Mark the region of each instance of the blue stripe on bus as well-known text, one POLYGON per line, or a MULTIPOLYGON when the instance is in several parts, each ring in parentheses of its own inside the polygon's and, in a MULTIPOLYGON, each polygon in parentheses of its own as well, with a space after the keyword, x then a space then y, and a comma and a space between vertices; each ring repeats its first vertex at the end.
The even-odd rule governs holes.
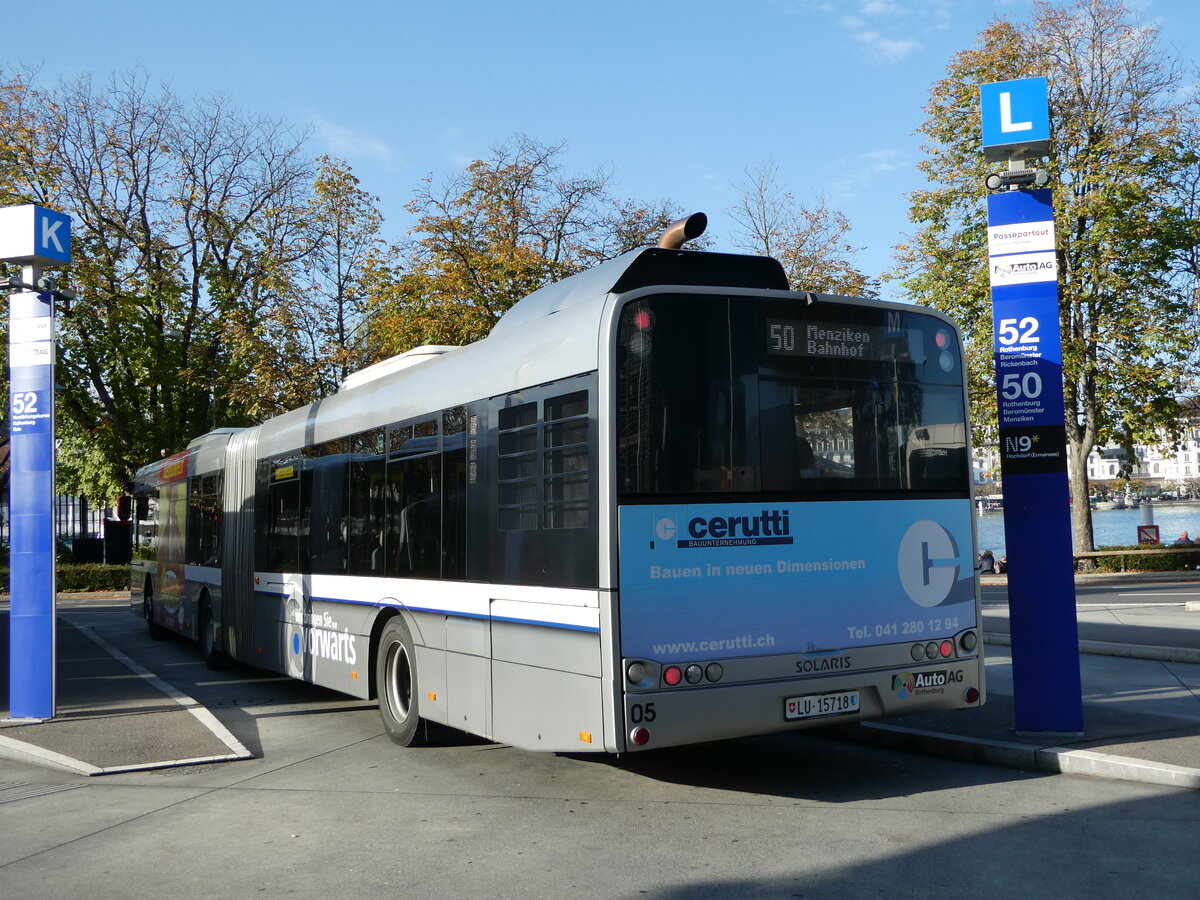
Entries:
MULTIPOLYGON (((312 597, 309 602, 322 602, 347 605, 374 606, 385 606, 417 613, 439 614, 475 620, 494 621, 593 633, 599 633, 599 627, 571 624, 541 620, 499 616, 491 616, 431 607, 402 606, 398 604, 391 604, 327 597, 312 597)), ((267 591, 256 590, 254 595, 275 599, 286 599, 286 595, 267 591)))

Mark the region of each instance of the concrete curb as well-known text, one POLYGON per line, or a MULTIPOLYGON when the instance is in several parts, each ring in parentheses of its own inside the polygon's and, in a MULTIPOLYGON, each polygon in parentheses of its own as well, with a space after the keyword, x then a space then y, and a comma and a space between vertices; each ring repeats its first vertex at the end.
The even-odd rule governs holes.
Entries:
POLYGON ((1053 747, 1037 751, 1039 768, 1048 771, 1056 771, 1063 774, 1086 775, 1114 780, 1131 781, 1200 791, 1200 769, 1176 766, 1164 763, 1153 763, 1138 759, 1082 750, 1053 747))
POLYGON ((88 776, 103 774, 102 769, 80 760, 75 759, 35 745, 13 739, 0 735, 0 757, 20 762, 88 776))
POLYGON ((1095 752, 1053 746, 1049 747, 944 734, 879 722, 861 723, 861 732, 869 735, 869 742, 897 749, 917 751, 955 760, 988 764, 1013 769, 1086 776, 1195 790, 1200 790, 1200 770, 1095 752))
MULTIPOLYGON (((56 601, 89 600, 130 600, 132 591, 127 589, 116 591, 58 591, 55 596, 56 601)), ((11 595, 7 593, 0 593, 0 607, 11 605, 11 595)))
MULTIPOLYGON (((1146 659, 1163 662, 1189 663, 1196 664, 1200 663, 1200 649, 1176 647, 1129 644, 1086 640, 1079 640, 1079 652, 1126 658, 1146 659)), ((984 643, 1000 646, 1011 646, 1011 636, 1004 632, 984 632, 984 643)))
MULTIPOLYGON (((1194 583, 1200 580, 1200 571, 1188 569, 1182 569, 1162 572, 1109 572, 1092 574, 1084 573, 1075 573, 1074 580, 1077 585, 1118 585, 1130 582, 1159 583, 1194 583)), ((980 574, 980 585, 1007 585, 1008 580, 1007 574, 980 574)))
POLYGON ((164 760, 133 764, 101 767, 22 741, 0 735, 0 757, 83 775, 91 776, 160 769, 250 759, 254 757, 209 710, 165 681, 147 670, 99 636, 86 628, 78 629, 117 661, 185 709, 204 727, 229 749, 230 753, 196 758, 164 760))

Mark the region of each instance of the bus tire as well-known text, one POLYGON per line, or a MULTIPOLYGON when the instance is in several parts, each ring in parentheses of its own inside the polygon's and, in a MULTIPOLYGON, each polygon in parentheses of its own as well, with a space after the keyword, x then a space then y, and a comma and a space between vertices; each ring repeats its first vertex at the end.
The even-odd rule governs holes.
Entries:
POLYGON ((418 712, 418 693, 415 648, 409 630, 401 617, 397 616, 387 622, 381 635, 376 660, 376 681, 380 714, 385 728, 391 740, 401 746, 415 746, 424 742, 424 728, 418 712))
POLYGON ((154 619, 153 593, 151 582, 147 579, 143 592, 143 612, 147 622, 149 635, 152 640, 159 641, 164 640, 168 635, 166 629, 156 623, 154 619))
POLYGON ((210 601, 206 594, 202 601, 199 616, 198 628, 200 644, 205 665, 210 670, 215 671, 224 668, 225 656, 217 645, 215 624, 210 601))

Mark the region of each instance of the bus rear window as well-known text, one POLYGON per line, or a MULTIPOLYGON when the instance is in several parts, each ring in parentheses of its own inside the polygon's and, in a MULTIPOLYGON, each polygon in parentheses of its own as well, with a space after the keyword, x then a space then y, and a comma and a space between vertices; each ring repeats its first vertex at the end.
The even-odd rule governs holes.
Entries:
POLYGON ((618 356, 618 488, 623 494, 675 495, 720 493, 867 494, 920 491, 964 495, 969 488, 962 378, 956 343, 942 321, 917 311, 899 312, 832 302, 814 304, 766 299, 663 295, 627 305, 620 320, 618 356))

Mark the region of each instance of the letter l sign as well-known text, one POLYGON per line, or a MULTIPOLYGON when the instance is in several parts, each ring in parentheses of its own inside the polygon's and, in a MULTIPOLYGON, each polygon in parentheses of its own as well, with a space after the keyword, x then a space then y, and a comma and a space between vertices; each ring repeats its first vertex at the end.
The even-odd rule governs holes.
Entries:
POLYGON ((1001 133, 1008 133, 1033 130, 1033 121, 1012 122, 1012 105, 1011 92, 999 92, 1000 119, 1001 133))

